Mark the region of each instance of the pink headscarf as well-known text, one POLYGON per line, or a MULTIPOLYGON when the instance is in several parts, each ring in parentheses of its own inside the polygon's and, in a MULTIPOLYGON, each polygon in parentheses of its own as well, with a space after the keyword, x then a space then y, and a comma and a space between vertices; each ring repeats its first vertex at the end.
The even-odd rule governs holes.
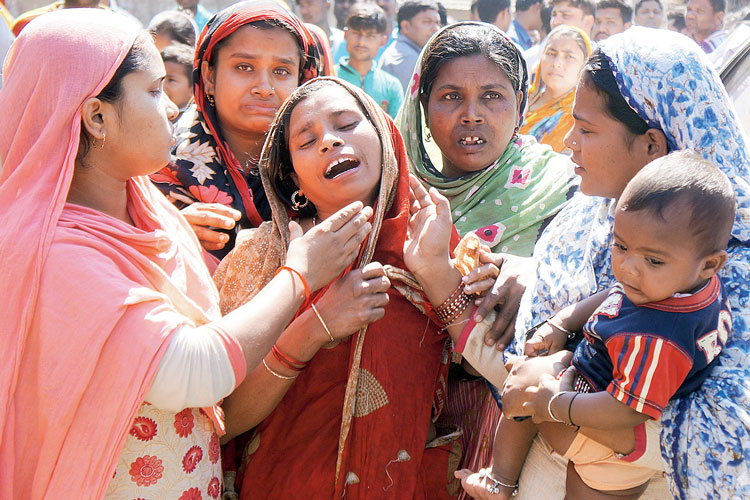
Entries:
POLYGON ((14 43, 4 64, 5 83, 0 95, 0 259, 4 268, 0 288, 0 380, 0 498, 102 498, 112 476, 127 433, 149 387, 171 335, 181 325, 198 326, 218 317, 218 294, 202 261, 200 246, 185 221, 145 177, 128 181, 128 208, 137 228, 92 209, 66 204, 79 143, 82 103, 105 88, 133 44, 139 29, 117 14, 91 9, 72 9, 49 13, 31 22, 14 43))

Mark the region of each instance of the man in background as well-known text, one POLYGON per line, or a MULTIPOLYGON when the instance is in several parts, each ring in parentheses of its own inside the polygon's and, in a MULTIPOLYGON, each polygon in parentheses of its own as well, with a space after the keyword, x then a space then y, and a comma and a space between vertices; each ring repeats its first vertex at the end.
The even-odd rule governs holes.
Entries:
POLYGON ((692 37, 701 47, 708 54, 712 53, 724 40, 725 33, 722 29, 724 15, 726 8, 726 4, 725 0, 688 0, 686 8, 685 19, 686 28, 692 37))
POLYGON ((395 117, 401 105, 404 95, 404 90, 397 78, 375 66, 374 59, 379 49, 385 44, 390 30, 385 13, 382 8, 373 3, 359 3, 352 6, 344 33, 349 57, 344 57, 336 67, 336 73, 338 77, 362 89, 380 105, 391 117, 395 117))
POLYGON ((344 34, 342 29, 330 26, 328 19, 331 6, 331 0, 296 0, 301 17, 305 23, 313 24, 322 29, 328 39, 331 50, 331 54, 334 55, 334 63, 338 62, 335 55, 340 45, 344 43, 344 34))
POLYGON ((440 18, 437 5, 434 0, 407 0, 398 8, 397 19, 399 30, 396 41, 385 50, 380 61, 380 67, 397 78, 404 89, 408 88, 416 63, 422 48, 433 34, 437 32, 440 27, 440 18))
POLYGON ((534 44, 531 34, 534 31, 538 31, 542 29, 542 22, 541 13, 543 5, 543 0, 516 0, 516 10, 514 18, 511 22, 507 32, 508 36, 519 46, 524 50, 528 49, 534 44))
POLYGON ((599 0, 596 6, 595 17, 595 22, 593 30, 593 37, 594 41, 599 42, 613 35, 624 31, 631 26, 633 18, 633 9, 627 0, 599 0))
POLYGON ((510 0, 478 0, 477 5, 477 13, 481 21, 493 24, 505 32, 507 32, 512 21, 511 6, 510 0))

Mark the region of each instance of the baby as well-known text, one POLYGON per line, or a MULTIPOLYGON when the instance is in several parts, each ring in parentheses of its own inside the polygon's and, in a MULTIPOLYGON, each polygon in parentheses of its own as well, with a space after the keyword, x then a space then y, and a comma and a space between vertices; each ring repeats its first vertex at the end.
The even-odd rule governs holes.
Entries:
POLYGON ((639 498, 655 470, 632 462, 644 454, 648 426, 653 427, 669 400, 685 396, 698 389, 712 369, 733 325, 727 299, 718 273, 727 259, 726 248, 734 218, 734 195, 729 179, 710 163, 694 153, 684 151, 668 155, 647 165, 630 181, 616 205, 611 256, 615 286, 565 308, 536 328, 524 349, 530 357, 562 350, 571 332, 583 330, 586 339, 580 343, 562 383, 573 390, 555 392, 541 384, 532 402, 525 404, 534 421, 505 418, 500 421, 494 443, 494 466, 484 474, 486 488, 498 498, 509 498, 514 492, 523 462, 533 437, 539 432, 557 452, 569 460, 567 488, 578 492, 596 490, 628 498, 639 498))

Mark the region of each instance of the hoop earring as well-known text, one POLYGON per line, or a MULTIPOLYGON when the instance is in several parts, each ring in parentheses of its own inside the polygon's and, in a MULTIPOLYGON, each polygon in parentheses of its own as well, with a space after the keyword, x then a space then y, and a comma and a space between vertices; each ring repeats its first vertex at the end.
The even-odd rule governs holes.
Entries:
POLYGON ((298 188, 290 197, 293 211, 298 211, 302 208, 306 207, 309 203, 309 199, 304 196, 298 188))
POLYGON ((206 98, 210 106, 215 107, 215 100, 214 96, 210 95, 211 94, 206 93, 206 98))
POLYGON ((520 126, 516 126, 513 133, 511 140, 515 142, 519 137, 519 135, 518 134, 520 126))
POLYGON ((101 144, 98 149, 101 150, 102 150, 106 140, 106 132, 103 136, 101 144))

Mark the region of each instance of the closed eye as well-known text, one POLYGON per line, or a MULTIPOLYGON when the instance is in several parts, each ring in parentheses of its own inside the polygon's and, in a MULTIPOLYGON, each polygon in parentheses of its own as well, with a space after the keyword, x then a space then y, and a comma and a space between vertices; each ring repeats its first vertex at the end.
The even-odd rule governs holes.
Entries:
POLYGON ((339 127, 339 130, 341 130, 345 131, 354 129, 359 123, 359 121, 352 121, 354 122, 347 123, 339 127))

